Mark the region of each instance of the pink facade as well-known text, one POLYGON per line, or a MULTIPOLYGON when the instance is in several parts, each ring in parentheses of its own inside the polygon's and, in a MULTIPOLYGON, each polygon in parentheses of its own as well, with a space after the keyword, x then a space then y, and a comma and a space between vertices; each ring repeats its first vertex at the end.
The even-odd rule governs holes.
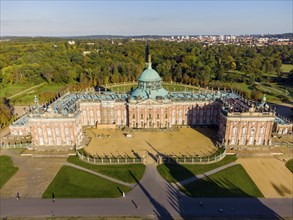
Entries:
POLYGON ((99 102, 88 102, 80 103, 81 120, 81 124, 85 126, 94 126, 98 124, 115 124, 118 126, 122 126, 127 124, 127 112, 126 103, 124 102, 106 101, 103 101, 99 102))
POLYGON ((129 127, 134 128, 170 128, 176 126, 182 126, 211 125, 215 125, 218 123, 218 119, 219 107, 218 103, 202 102, 197 101, 191 102, 173 102, 169 100, 160 101, 154 100, 147 100, 143 101, 129 101, 129 127))
POLYGON ((33 141, 33 145, 38 146, 73 146, 77 144, 81 141, 82 137, 82 132, 81 125, 77 119, 73 118, 34 118, 30 120, 31 135, 33 141))
POLYGON ((250 113, 238 113, 233 112, 226 115, 221 112, 220 117, 218 134, 223 143, 228 146, 231 145, 267 145, 271 144, 272 133, 275 116, 273 112, 267 113, 256 112, 250 113))

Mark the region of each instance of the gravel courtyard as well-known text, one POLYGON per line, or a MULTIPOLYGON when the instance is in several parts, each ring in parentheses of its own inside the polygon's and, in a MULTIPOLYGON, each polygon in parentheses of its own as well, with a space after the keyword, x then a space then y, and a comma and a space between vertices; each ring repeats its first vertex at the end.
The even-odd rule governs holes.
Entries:
POLYGON ((204 156, 209 155, 216 151, 217 148, 214 145, 211 139, 216 133, 215 129, 203 128, 194 129, 190 128, 180 128, 179 131, 157 131, 153 132, 143 131, 135 131, 131 132, 132 137, 126 137, 125 132, 118 130, 106 130, 90 129, 86 131, 91 140, 89 144, 85 149, 88 152, 93 155, 106 156, 123 156, 127 155, 133 157, 135 153, 141 156, 149 154, 150 153, 154 155, 158 153, 172 155, 183 156, 181 155, 190 156, 197 156, 195 155, 204 156))

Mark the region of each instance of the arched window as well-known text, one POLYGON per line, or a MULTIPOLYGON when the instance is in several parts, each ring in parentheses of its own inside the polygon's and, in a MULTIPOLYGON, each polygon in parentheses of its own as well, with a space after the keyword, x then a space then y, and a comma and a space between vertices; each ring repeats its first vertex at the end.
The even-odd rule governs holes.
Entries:
POLYGON ((237 128, 235 127, 233 127, 233 133, 232 133, 234 137, 237 133, 237 128))
POLYGON ((65 133, 66 137, 70 136, 70 133, 68 128, 65 128, 65 133))
POLYGON ((251 129, 251 135, 254 135, 255 133, 255 128, 253 126, 251 129))
POLYGON ((38 134, 39 136, 43 136, 42 129, 40 128, 38 128, 38 134))
POLYGON ((246 135, 247 133, 247 128, 245 127, 243 127, 242 132, 243 135, 246 135))
POLYGON ((56 136, 60 136, 60 129, 58 128, 55 129, 56 135, 56 136))
POLYGON ((47 132, 49 138, 50 136, 51 138, 52 134, 51 128, 47 128, 47 132))

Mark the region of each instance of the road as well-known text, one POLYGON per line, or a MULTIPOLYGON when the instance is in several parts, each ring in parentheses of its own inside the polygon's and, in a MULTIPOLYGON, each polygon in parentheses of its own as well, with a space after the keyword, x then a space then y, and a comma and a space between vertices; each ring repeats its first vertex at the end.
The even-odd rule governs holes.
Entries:
POLYGON ((190 198, 180 193, 177 188, 165 181, 158 173, 154 164, 151 164, 147 166, 144 176, 141 181, 137 182, 135 187, 127 194, 125 198, 122 197, 114 199, 56 199, 55 203, 50 199, 43 199, 21 198, 20 200, 12 199, 2 199, 0 204, 1 212, 0 217, 3 218, 9 216, 33 216, 37 217, 62 216, 86 216, 90 217, 97 216, 139 216, 150 217, 154 219, 185 219, 190 216, 199 217, 220 217, 225 218, 252 217, 271 218, 276 219, 281 217, 293 217, 293 204, 291 198, 285 199, 267 199, 245 198, 190 198), (203 203, 202 207, 199 202, 203 203))

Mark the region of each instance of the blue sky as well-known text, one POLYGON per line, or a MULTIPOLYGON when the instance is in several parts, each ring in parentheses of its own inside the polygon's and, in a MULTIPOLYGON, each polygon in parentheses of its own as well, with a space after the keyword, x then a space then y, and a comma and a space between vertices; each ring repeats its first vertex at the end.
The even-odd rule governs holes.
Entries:
POLYGON ((169 1, 165 0, 149 1, 140 1, 136 0, 128 1, 103 1, 99 0, 95 1, 69 1, 61 1, 53 0, 49 1, 1 0, 1 36, 11 35, 24 36, 53 36, 86 35, 98 35, 102 34, 123 35, 161 34, 174 35, 209 34, 259 34, 292 32, 292 23, 293 17, 292 13, 293 4, 291 0, 282 1, 266 0, 255 1, 251 0, 245 1, 241 0, 231 1, 212 0, 204 1, 195 0, 185 1, 169 1))

